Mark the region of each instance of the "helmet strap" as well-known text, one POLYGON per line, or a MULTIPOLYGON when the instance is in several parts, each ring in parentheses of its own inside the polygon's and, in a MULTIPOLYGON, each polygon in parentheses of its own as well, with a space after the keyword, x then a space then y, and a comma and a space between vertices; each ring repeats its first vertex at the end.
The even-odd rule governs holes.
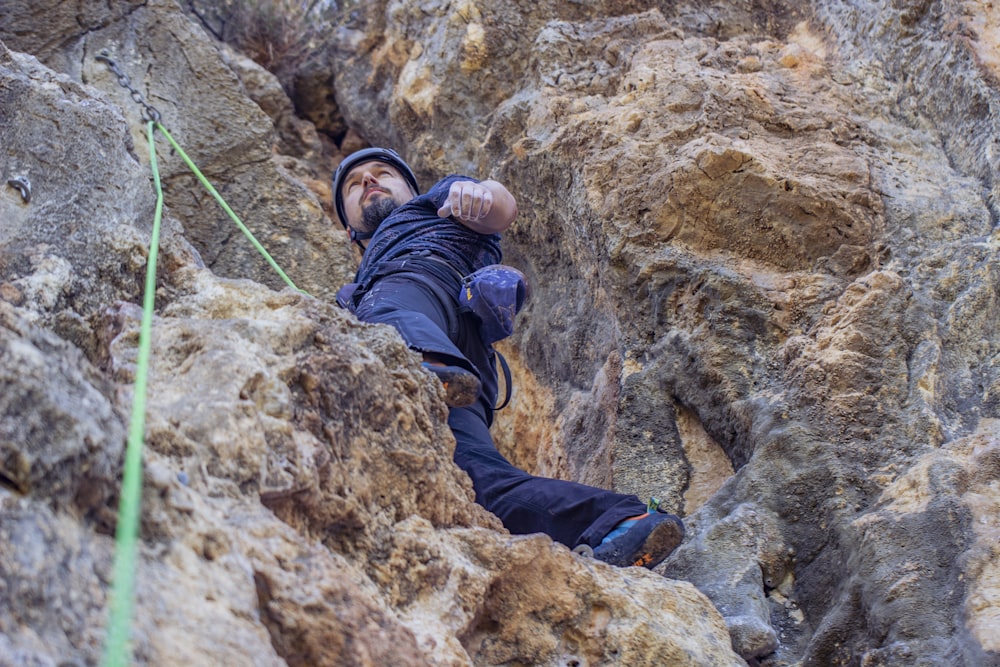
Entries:
POLYGON ((364 252, 366 250, 366 246, 361 243, 361 241, 371 239, 375 232, 360 232, 350 227, 348 227, 350 239, 364 252))

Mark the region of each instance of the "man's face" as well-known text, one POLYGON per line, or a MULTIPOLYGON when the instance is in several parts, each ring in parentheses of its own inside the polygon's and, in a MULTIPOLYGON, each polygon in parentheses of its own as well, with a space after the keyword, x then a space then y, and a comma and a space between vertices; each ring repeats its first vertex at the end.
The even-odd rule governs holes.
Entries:
POLYGON ((396 208, 412 199, 415 195, 408 182, 394 166, 380 161, 369 161, 357 165, 349 171, 343 182, 342 189, 343 203, 348 225, 359 232, 370 232, 375 230, 384 218, 396 208))

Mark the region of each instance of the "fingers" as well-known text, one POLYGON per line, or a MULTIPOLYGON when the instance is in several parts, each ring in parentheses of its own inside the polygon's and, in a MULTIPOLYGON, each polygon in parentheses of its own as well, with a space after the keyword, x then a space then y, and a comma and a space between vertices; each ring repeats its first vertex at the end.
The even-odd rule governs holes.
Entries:
POLYGON ((479 220, 487 215, 492 205, 492 193, 477 184, 474 188, 464 188, 460 197, 462 217, 467 220, 479 220))
POLYGON ((439 216, 443 217, 452 216, 463 221, 480 221, 488 215, 493 205, 493 196, 491 191, 479 184, 467 181, 453 183, 450 188, 448 199, 438 212, 439 216))

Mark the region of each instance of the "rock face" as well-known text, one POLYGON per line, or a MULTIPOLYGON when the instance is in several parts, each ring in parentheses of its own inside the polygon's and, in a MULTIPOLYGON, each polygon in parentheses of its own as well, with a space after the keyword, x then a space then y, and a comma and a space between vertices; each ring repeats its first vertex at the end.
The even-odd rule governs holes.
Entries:
POLYGON ((337 103, 308 115, 347 131, 342 153, 365 141, 400 149, 425 185, 449 171, 502 180, 519 200, 520 217, 504 241, 505 258, 530 276, 534 295, 502 350, 515 371, 515 398, 493 429, 502 451, 528 470, 653 497, 687 518, 688 538, 658 572, 618 570, 576 556, 542 536, 510 536, 472 500, 471 484, 450 461, 453 446, 439 389, 391 329, 361 324, 329 303, 356 261, 330 212, 329 169, 340 156, 294 108, 275 77, 212 38, 193 13, 170 1, 75 4, 11 0, 0 12, 0 479, 0 664, 94 664, 104 639, 120 473, 135 371, 140 303, 154 201, 142 112, 96 55, 106 50, 247 225, 307 296, 286 287, 160 139, 157 145, 166 201, 147 418, 142 525, 133 635, 136 664, 371 665, 1000 665, 1000 286, 996 10, 989 3, 740 3, 378 2, 348 4, 333 19, 328 79, 302 72, 319 89, 296 91, 319 106, 331 82, 337 103))

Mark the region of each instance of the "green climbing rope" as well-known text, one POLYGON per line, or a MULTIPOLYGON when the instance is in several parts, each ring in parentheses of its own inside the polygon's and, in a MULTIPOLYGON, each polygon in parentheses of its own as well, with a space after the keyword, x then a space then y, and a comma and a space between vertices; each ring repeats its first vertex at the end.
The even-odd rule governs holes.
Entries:
POLYGON ((304 294, 308 294, 296 286, 259 242, 193 162, 162 125, 157 121, 156 127, 165 137, 205 188, 215 199, 232 220, 245 235, 251 243, 285 282, 289 286, 304 294))
POLYGON ((131 419, 128 435, 115 541, 115 553, 110 598, 110 614, 102 667, 124 667, 131 662, 130 637, 133 608, 142 489, 142 454, 145 426, 147 382, 151 344, 151 331, 156 285, 156 266, 163 206, 163 194, 155 150, 155 131, 161 132, 197 178, 286 284, 303 294, 309 294, 296 286, 248 229, 160 122, 160 113, 147 102, 107 52, 101 52, 96 59, 106 63, 119 82, 144 109, 147 128, 151 169, 156 193, 156 202, 144 289, 143 307, 131 419))
POLYGON ((151 167, 156 193, 156 201, 146 274, 131 420, 127 443, 116 536, 116 545, 110 607, 110 616, 104 663, 105 667, 124 667, 130 662, 129 637, 134 595, 135 569, 142 487, 142 456, 145 422, 147 378, 151 345, 151 330, 156 284, 156 269, 163 203, 163 196, 156 158, 154 136, 154 124, 151 120, 147 125, 151 167))

